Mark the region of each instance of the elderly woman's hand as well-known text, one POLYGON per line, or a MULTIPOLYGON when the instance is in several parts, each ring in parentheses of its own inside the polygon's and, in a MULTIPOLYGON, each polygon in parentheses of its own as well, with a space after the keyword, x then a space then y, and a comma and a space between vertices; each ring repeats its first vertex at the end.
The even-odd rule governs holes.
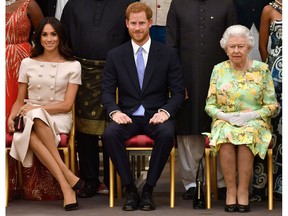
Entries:
POLYGON ((218 119, 226 121, 230 123, 231 119, 237 117, 239 114, 235 112, 227 113, 222 112, 218 112, 217 117, 218 119))
POLYGON ((248 121, 249 123, 249 121, 260 117, 259 113, 257 111, 253 111, 251 112, 243 112, 239 113, 239 115, 234 117, 230 119, 230 123, 233 125, 239 126, 243 126, 247 124, 248 121))
POLYGON ((231 125, 242 126, 246 125, 249 121, 260 117, 259 113, 257 111, 254 111, 250 112, 236 112, 228 113, 220 112, 217 114, 217 118, 221 120, 223 120, 229 122, 231 125))

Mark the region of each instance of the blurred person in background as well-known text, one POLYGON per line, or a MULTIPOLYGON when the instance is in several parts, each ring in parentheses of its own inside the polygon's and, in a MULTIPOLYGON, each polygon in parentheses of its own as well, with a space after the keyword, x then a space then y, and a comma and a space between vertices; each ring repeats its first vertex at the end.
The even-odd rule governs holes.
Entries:
MULTIPOLYGON (((196 182, 196 174, 199 162, 203 157, 205 144, 204 139, 201 133, 210 129, 211 120, 205 111, 205 102, 209 86, 210 75, 214 65, 228 58, 227 56, 218 44, 226 28, 237 23, 237 17, 235 8, 232 0, 219 0, 215 1, 201 0, 173 0, 170 7, 167 18, 167 23, 166 44, 177 49, 180 57, 182 73, 183 73, 186 90, 186 97, 183 105, 180 111, 177 115, 177 140, 179 156, 178 159, 180 176, 186 191, 183 195, 183 200, 189 200, 193 199, 196 182)), ((222 172, 220 166, 217 166, 219 199, 225 199, 226 190, 222 172)))
POLYGON ((78 197, 92 197, 101 189, 109 186, 109 160, 104 148, 103 151, 104 181, 105 185, 100 184, 99 173, 99 142, 106 126, 108 120, 105 112, 100 100, 100 87, 107 54, 109 50, 129 40, 129 35, 125 23, 125 11, 131 0, 123 0, 119 1, 111 0, 69 0, 66 4, 62 13, 61 20, 66 30, 72 50, 77 60, 81 63, 82 69, 82 84, 79 88, 76 98, 75 104, 76 124, 76 136, 77 148, 79 157, 80 173, 81 178, 87 182, 86 189, 80 192, 78 197))
MULTIPOLYGON (((261 19, 259 37, 259 48, 262 61, 267 63, 272 74, 276 94, 279 108, 271 120, 273 127, 273 163, 274 169, 273 173, 274 179, 273 178, 274 186, 274 200, 282 200, 282 0, 276 0, 265 6, 262 12, 261 19)), ((254 169, 258 171, 254 173, 252 189, 253 189, 253 195, 252 200, 260 201, 267 198, 267 165, 266 161, 259 160, 255 160, 254 165, 254 169)))
MULTIPOLYGON (((6 118, 5 125, 7 125, 7 120, 9 115, 11 111, 12 106, 16 99, 18 92, 18 83, 19 69, 22 59, 30 56, 32 47, 30 38, 33 32, 38 26, 43 17, 42 11, 37 3, 33 0, 10 0, 6 2, 6 12, 5 16, 6 20, 5 28, 6 38, 6 60, 5 58, 6 76, 5 85, 6 91, 6 115, 5 113, 6 118)), ((9 180, 10 196, 12 199, 17 197, 19 193, 18 189, 17 172, 17 164, 15 160, 9 157, 9 180)), ((7 126, 5 126, 7 131, 7 126)))

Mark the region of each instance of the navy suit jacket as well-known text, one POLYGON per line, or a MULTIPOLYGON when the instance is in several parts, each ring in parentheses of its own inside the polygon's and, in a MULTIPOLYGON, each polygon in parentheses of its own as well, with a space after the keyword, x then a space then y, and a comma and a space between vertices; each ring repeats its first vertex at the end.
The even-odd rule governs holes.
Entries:
POLYGON ((136 66, 134 58, 132 45, 130 41, 119 46, 108 52, 102 82, 101 100, 103 105, 106 109, 108 114, 115 110, 119 110, 125 113, 129 116, 142 104, 144 107, 147 114, 151 116, 161 108, 166 110, 173 118, 184 101, 184 87, 179 58, 175 49, 152 40, 145 70, 142 91, 140 88, 136 66), (118 89, 118 103, 116 103, 116 89, 118 89))

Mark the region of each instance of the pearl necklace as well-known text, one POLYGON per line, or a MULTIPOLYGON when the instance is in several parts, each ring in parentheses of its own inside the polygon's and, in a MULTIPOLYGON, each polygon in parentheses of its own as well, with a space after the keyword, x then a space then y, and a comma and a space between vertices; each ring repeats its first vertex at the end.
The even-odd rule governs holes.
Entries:
POLYGON ((7 0, 9 1, 6 0, 6 6, 12 5, 12 4, 16 2, 16 0, 7 0))

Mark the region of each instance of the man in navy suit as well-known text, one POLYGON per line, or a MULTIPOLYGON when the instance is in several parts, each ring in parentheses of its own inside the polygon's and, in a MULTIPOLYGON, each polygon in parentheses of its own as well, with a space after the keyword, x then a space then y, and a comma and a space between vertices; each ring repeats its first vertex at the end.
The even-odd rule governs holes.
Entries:
POLYGON ((104 132, 103 137, 103 145, 106 149, 115 167, 121 178, 122 184, 125 188, 127 193, 127 198, 122 209, 126 211, 130 211, 138 209, 147 211, 155 209, 152 193, 164 167, 174 143, 175 129, 175 115, 181 106, 184 100, 184 87, 180 65, 177 53, 175 49, 152 40, 149 35, 149 29, 152 25, 152 10, 145 4, 140 2, 136 2, 129 5, 126 11, 126 25, 132 40, 108 52, 102 83, 102 91, 101 100, 111 120, 104 132), (125 148, 125 141, 133 136, 138 134, 145 134, 152 138, 155 142, 151 157, 146 181, 140 198, 130 170, 129 161, 125 148), (143 83, 139 81, 137 70, 138 64, 138 52, 139 47, 143 48, 142 52, 145 69, 143 83), (118 89, 118 103, 116 103, 116 89, 118 89))

